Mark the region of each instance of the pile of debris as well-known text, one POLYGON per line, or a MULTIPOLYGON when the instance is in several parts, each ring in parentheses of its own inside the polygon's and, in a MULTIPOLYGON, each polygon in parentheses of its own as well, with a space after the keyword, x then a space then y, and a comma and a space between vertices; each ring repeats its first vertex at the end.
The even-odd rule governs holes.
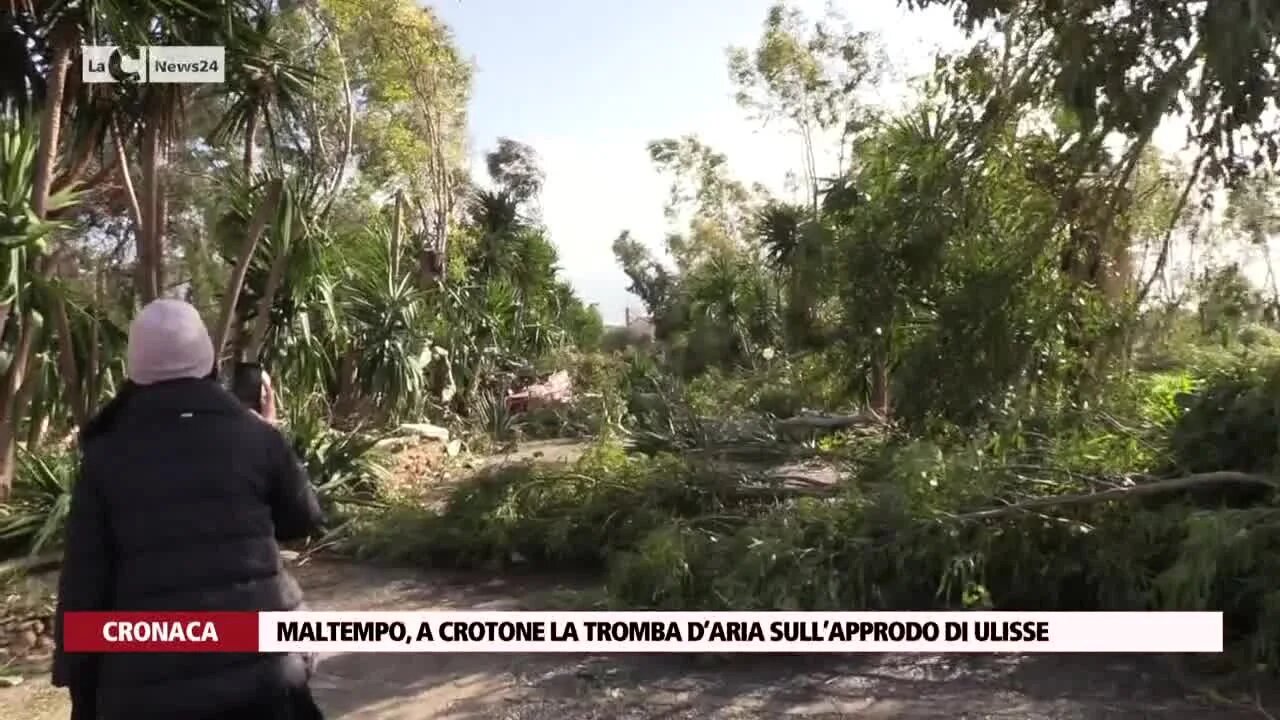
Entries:
POLYGON ((507 410, 512 413, 523 413, 546 408, 561 407, 572 403, 574 396, 572 381, 568 372, 564 370, 559 370, 539 380, 534 380, 523 386, 509 392, 506 398, 507 410))

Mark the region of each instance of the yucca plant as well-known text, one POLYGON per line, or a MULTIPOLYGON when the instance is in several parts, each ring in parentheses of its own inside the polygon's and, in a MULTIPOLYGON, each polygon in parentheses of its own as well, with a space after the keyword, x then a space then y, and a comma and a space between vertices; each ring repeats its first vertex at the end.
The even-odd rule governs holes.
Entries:
MULTIPOLYGON (((46 238, 56 230, 65 226, 64 222, 44 220, 35 214, 31 201, 36 158, 39 147, 38 128, 31 119, 4 112, 0 117, 0 277, 0 306, 4 307, 3 320, 22 300, 22 295, 32 279, 27 272, 27 253, 42 252, 46 238)), ((46 206, 52 212, 63 209, 78 201, 79 194, 69 189, 51 195, 46 206)))
POLYGON ((380 505, 383 486, 388 477, 386 468, 380 461, 376 447, 380 436, 358 430, 342 431, 330 428, 328 413, 319 411, 323 404, 322 398, 314 397, 286 409, 289 417, 287 428, 295 451, 304 464, 322 502, 330 510, 339 505, 380 505))
POLYGON ((8 505, 0 505, 0 554, 6 555, 18 552, 25 552, 34 555, 61 542, 71 504, 71 493, 77 468, 75 455, 69 452, 38 454, 20 447, 13 491, 8 505))
POLYGON ((507 402, 506 396, 509 383, 500 383, 496 385, 480 389, 475 395, 471 407, 471 416, 477 428, 482 430, 489 438, 496 442, 508 442, 518 437, 520 428, 520 416, 512 411, 507 402))

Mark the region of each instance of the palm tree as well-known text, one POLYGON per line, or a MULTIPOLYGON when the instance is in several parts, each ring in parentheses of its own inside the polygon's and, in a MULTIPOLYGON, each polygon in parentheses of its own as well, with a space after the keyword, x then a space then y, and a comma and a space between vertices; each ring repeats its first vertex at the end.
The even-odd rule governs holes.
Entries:
POLYGON ((494 278, 505 275, 514 270, 517 263, 517 243, 514 238, 531 227, 521 213, 518 199, 506 191, 492 191, 480 189, 475 191, 467 207, 468 220, 478 236, 476 243, 469 254, 469 263, 477 281, 483 284, 494 278))
MULTIPOLYGON (((33 200, 40 141, 32 125, 11 114, 0 119, 0 254, 4 283, 0 305, 0 341, 11 338, 13 350, 8 353, 8 365, 0 376, 0 501, 7 497, 12 477, 17 424, 23 408, 17 401, 28 376, 29 363, 39 347, 43 328, 39 318, 52 315, 47 304, 41 307, 32 295, 32 287, 45 285, 37 275, 33 258, 41 256, 47 239, 64 224, 44 218, 45 213, 36 213, 33 200), (14 326, 7 322, 15 308, 21 311, 20 321, 14 326)), ((74 203, 77 197, 72 193, 65 191, 44 198, 43 209, 57 211, 74 203)))
POLYGON ((245 178, 254 178, 254 148, 259 125, 265 126, 273 155, 279 151, 277 124, 294 121, 304 116, 303 103, 314 91, 319 78, 317 73, 291 61, 292 50, 276 39, 278 16, 265 12, 258 15, 252 32, 246 34, 237 45, 230 49, 226 82, 215 90, 216 95, 226 100, 227 105, 219 122, 209 136, 210 143, 223 144, 238 136, 243 142, 242 171, 245 178))
POLYGON ((770 203, 757 212, 754 223, 755 236, 765 251, 767 261, 780 275, 790 268, 795 255, 802 241, 804 231, 811 214, 808 209, 798 205, 785 203, 770 203))
MULTIPOLYGON (((126 147, 138 143, 142 174, 137 193, 129 193, 136 218, 140 266, 137 285, 143 301, 157 296, 161 287, 167 210, 164 165, 170 147, 183 131, 183 110, 191 90, 184 86, 160 85, 106 87, 83 84, 75 70, 81 41, 130 46, 153 44, 223 45, 232 48, 254 28, 250 20, 273 10, 269 5, 248 0, 144 0, 123 4, 57 0, 48 3, 10 2, 0 12, 0 57, 13 61, 19 80, 0 84, 0 103, 10 107, 40 109, 39 142, 30 164, 30 214, 37 222, 49 219, 54 210, 69 213, 75 205, 55 207, 57 194, 81 180, 110 132, 119 146, 114 160, 100 160, 101 170, 86 185, 108 178, 114 172, 128 173, 126 147), (102 103, 103 96, 123 100, 117 103, 102 103)), ((0 387, 0 497, 11 483, 15 419, 25 413, 17 398, 29 362, 36 352, 37 316, 30 304, 21 311, 13 353, 0 387)), ((59 373, 70 394, 81 384, 68 307, 56 283, 50 300, 58 351, 59 373)), ((76 264, 43 252, 27 252, 23 269, 34 282, 45 285, 76 264)), ((73 396, 68 404, 77 424, 86 418, 89 407, 73 396)), ((8 326, 13 302, 0 307, 0 316, 8 326)))

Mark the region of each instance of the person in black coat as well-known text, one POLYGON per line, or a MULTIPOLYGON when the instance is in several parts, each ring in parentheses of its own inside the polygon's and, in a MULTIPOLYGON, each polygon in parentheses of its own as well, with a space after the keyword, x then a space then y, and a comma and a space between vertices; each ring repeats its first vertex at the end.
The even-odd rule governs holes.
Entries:
POLYGON ((275 423, 274 395, 267 384, 261 416, 250 410, 215 380, 213 345, 196 309, 178 300, 160 299, 146 306, 130 326, 126 386, 81 432, 81 467, 72 495, 56 614, 58 623, 52 683, 71 690, 74 718, 110 720, 199 720, 273 718, 315 719, 320 717, 307 688, 313 665, 308 657, 290 654, 68 654, 63 649, 60 620, 66 611, 289 611, 301 608, 302 592, 283 566, 278 542, 302 538, 319 529, 324 518, 306 473, 275 423))

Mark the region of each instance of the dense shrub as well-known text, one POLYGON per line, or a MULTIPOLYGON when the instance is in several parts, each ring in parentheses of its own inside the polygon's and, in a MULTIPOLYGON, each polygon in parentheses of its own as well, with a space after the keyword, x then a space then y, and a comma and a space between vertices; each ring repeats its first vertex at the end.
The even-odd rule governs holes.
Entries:
POLYGON ((1271 472, 1277 469, 1277 453, 1280 449, 1280 363, 1273 363, 1260 369, 1238 365, 1209 379, 1201 392, 1182 398, 1183 415, 1171 434, 1170 445, 1174 462, 1191 473, 1225 469, 1245 471, 1271 472))

